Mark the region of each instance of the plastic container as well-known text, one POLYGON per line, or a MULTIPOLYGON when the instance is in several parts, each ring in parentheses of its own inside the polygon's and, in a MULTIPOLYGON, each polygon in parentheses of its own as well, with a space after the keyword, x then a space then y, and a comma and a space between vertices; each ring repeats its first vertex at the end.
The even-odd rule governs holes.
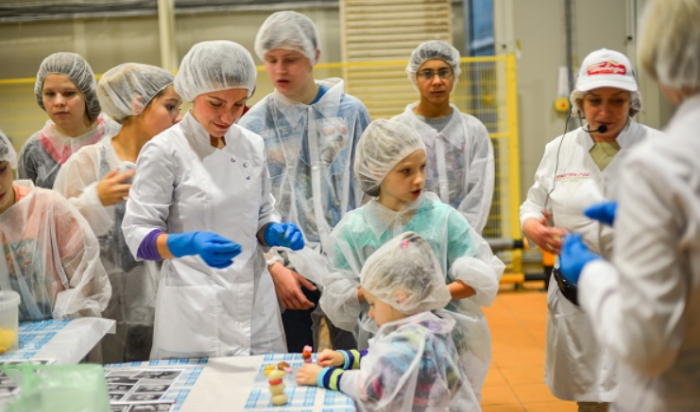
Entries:
POLYGON ((20 301, 20 295, 14 291, 0 291, 0 354, 3 354, 13 348, 18 343, 18 321, 19 317, 18 308, 20 301))

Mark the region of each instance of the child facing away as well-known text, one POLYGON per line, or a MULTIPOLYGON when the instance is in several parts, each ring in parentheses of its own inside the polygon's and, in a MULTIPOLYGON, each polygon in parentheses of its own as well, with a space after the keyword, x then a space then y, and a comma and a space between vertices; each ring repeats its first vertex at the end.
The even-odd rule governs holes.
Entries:
POLYGON ((493 255, 487 243, 469 224, 463 215, 451 206, 443 203, 432 193, 424 193, 426 163, 425 146, 420 136, 412 127, 399 122, 381 119, 372 122, 364 133, 358 145, 354 168, 364 193, 374 198, 361 207, 348 213, 334 229, 324 249, 329 257, 330 273, 322 280, 325 288, 321 297, 321 307, 336 325, 346 330, 355 330, 359 320, 365 326, 358 329, 358 345, 361 350, 367 348, 372 331, 367 327, 369 307, 364 298, 364 290, 361 286, 361 272, 366 262, 380 247, 399 234, 409 231, 417 233, 430 244, 439 264, 451 297, 445 308, 456 322, 453 336, 474 393, 480 400, 481 389, 489 367, 491 355, 491 340, 487 322, 480 306, 490 306, 497 294, 499 280, 505 265, 493 255))
POLYGON ((455 321, 443 308, 449 303, 451 297, 439 264, 428 241, 413 232, 406 232, 394 238, 377 250, 367 261, 362 270, 361 285, 370 308, 368 315, 380 327, 366 351, 323 350, 317 357, 318 365, 306 364, 298 372, 296 381, 300 384, 321 386, 327 389, 338 390, 352 397, 361 411, 416 411, 427 412, 457 411, 464 412, 481 410, 467 377, 452 337, 455 321))

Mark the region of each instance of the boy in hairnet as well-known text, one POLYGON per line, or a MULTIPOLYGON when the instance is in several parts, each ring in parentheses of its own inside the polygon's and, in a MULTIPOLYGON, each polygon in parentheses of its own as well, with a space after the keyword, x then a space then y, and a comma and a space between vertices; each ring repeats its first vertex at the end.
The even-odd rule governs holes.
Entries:
POLYGON ((51 189, 59 170, 68 159, 83 146, 90 145, 115 135, 121 127, 101 113, 100 105, 96 95, 96 82, 94 74, 88 62, 81 56, 75 53, 59 52, 50 55, 43 60, 38 71, 34 90, 38 105, 50 116, 43 128, 28 138, 20 152, 18 169, 19 179, 30 179, 37 187, 51 189))
POLYGON ((451 335, 456 322, 442 309, 451 299, 439 264, 428 241, 413 232, 406 232, 396 237, 377 250, 367 261, 362 269, 361 282, 365 297, 370 306, 369 316, 380 327, 368 350, 333 351, 325 350, 317 356, 318 365, 306 364, 297 373, 297 383, 322 386, 327 389, 339 390, 351 396, 357 403, 359 410, 407 412, 412 411, 438 412, 447 411, 461 412, 481 410, 467 378, 451 335))
MULTIPOLYGON (((346 213, 361 204, 362 194, 351 172, 356 144, 370 120, 367 110, 361 102, 344 91, 344 81, 338 78, 315 80, 313 70, 320 57, 320 39, 315 25, 307 16, 291 11, 273 13, 262 25, 255 39, 255 51, 264 64, 269 78, 275 89, 240 119, 241 126, 261 135, 264 139, 276 210, 284 220, 297 224, 302 230, 310 248, 318 252, 332 229, 346 213)), ((273 250, 266 258, 279 300, 286 311, 282 314, 289 352, 301 352, 304 346, 314 343, 318 347, 317 337, 312 331, 312 322, 315 330, 321 314, 315 311, 313 323, 311 315, 319 299, 320 291, 306 279, 319 280, 305 268, 324 267, 323 263, 316 265, 303 256, 273 250)), ((337 348, 355 347, 353 337, 330 325, 331 344, 337 348)), ((322 260, 321 256, 314 252, 310 257, 322 260)))
POLYGON ((391 119, 408 124, 420 134, 425 144, 428 163, 426 182, 426 189, 436 193, 442 202, 451 205, 463 213, 473 228, 481 233, 486 225, 492 201, 494 185, 494 154, 487 128, 476 118, 463 112, 455 105, 450 103, 450 95, 460 74, 460 54, 454 47, 442 41, 429 41, 421 44, 413 51, 406 69, 409 78, 420 93, 420 100, 407 106, 405 112, 391 119))

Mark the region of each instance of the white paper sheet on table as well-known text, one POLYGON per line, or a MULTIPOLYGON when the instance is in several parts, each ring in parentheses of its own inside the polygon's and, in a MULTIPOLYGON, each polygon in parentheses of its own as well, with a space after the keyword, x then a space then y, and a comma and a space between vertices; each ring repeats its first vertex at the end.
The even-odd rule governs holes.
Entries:
POLYGON ((56 364, 78 364, 107 333, 114 333, 115 327, 115 321, 101 318, 78 318, 64 321, 49 320, 37 322, 29 322, 20 324, 19 331, 19 343, 15 348, 1 356, 0 360, 29 359, 54 359, 56 364))

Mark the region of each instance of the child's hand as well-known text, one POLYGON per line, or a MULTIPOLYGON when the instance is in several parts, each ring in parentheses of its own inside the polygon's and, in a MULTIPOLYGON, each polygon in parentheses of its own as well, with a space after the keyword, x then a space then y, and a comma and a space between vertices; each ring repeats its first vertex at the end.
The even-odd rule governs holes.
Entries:
POLYGON ((317 363, 323 367, 337 366, 335 367, 343 366, 345 361, 344 356, 340 353, 336 351, 328 349, 326 349, 317 355, 317 363))
POLYGON ((304 364, 297 372, 296 378, 297 384, 308 385, 316 385, 318 376, 323 367, 312 364, 304 364))

